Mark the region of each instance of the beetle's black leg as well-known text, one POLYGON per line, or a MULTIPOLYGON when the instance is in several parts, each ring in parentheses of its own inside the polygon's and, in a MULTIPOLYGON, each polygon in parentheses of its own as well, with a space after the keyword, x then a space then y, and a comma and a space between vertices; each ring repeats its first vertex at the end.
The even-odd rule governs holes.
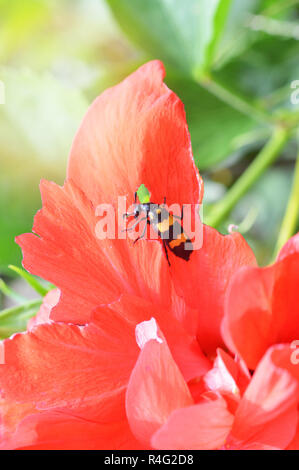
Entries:
POLYGON ((184 205, 182 205, 181 214, 181 216, 175 215, 173 213, 173 218, 177 219, 181 221, 183 221, 184 214, 183 216, 184 209, 184 205))
POLYGON ((137 191, 135 191, 134 196, 134 202, 136 205, 137 197, 137 191))
POLYGON ((142 234, 135 240, 134 240, 133 244, 134 244, 141 239, 144 238, 146 232, 147 224, 148 223, 146 223, 143 230, 142 234))
POLYGON ((170 263, 167 250, 165 241, 163 238, 163 246, 167 261, 170 267, 170 263))
POLYGON ((164 196, 163 204, 165 205, 166 203, 166 196, 164 196))
POLYGON ((138 220, 130 227, 122 230, 123 231, 128 231, 126 232, 134 230, 135 227, 141 222, 148 219, 146 218, 148 217, 144 217, 138 220))

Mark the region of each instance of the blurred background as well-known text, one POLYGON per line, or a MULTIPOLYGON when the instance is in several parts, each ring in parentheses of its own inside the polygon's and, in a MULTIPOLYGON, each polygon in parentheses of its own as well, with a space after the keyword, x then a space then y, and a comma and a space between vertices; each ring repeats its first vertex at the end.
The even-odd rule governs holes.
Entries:
POLYGON ((16 235, 31 230, 34 215, 41 205, 38 185, 42 177, 62 184, 65 176, 66 163, 72 140, 82 118, 92 100, 104 89, 115 84, 147 60, 154 58, 163 59, 167 70, 166 82, 184 102, 191 135, 195 160, 205 182, 204 211, 212 210, 252 161, 271 136, 273 121, 292 125, 293 131, 274 164, 268 168, 216 227, 226 234, 229 223, 238 225, 257 255, 260 264, 264 265, 270 260, 284 215, 291 187, 297 150, 299 105, 291 102, 292 82, 299 79, 299 1, 289 0, 49 0, 0 0, 0 80, 5 86, 5 103, 0 105, 0 276, 16 287, 15 274, 7 265, 21 265, 21 251, 14 241, 16 235))

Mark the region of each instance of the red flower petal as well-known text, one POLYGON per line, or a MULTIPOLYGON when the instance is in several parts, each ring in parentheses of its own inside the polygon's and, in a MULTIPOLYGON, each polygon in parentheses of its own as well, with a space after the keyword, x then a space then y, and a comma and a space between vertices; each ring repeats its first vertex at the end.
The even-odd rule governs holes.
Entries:
POLYGON ((152 444, 154 448, 159 449, 205 450, 214 449, 218 449, 222 447, 231 428, 234 419, 227 409, 226 401, 219 396, 216 400, 208 401, 192 406, 174 411, 170 416, 166 423, 155 433, 152 439, 152 444))
POLYGON ((193 252, 188 262, 177 257, 171 256, 171 272, 178 294, 182 296, 190 307, 198 309, 199 314, 198 331, 198 340, 203 350, 208 353, 214 353, 216 348, 224 345, 221 335, 220 326, 224 313, 224 296, 231 278, 240 267, 246 265, 256 265, 255 256, 243 237, 238 232, 225 236, 209 226, 203 225, 203 244, 202 248, 193 252))
POLYGON ((118 324, 120 316, 123 320, 121 338, 116 337, 116 341, 120 340, 127 342, 128 349, 132 349, 139 351, 136 345, 135 334, 135 329, 136 325, 155 317, 165 337, 172 354, 185 380, 188 381, 193 378, 202 376, 210 369, 212 365, 210 361, 203 355, 195 338, 186 332, 179 321, 174 317, 170 317, 170 312, 156 304, 153 304, 140 298, 129 296, 122 296, 121 300, 104 307, 97 308, 94 313, 97 323, 102 322, 105 327, 108 331, 113 328, 114 323, 118 324))
POLYGON ((248 371, 237 359, 233 360, 229 355, 222 350, 218 348, 216 360, 215 359, 213 368, 204 376, 204 381, 209 390, 225 394, 227 393, 240 398, 244 391, 248 385, 250 379, 250 375, 248 371))
POLYGON ((57 304, 59 301, 60 296, 60 292, 59 289, 53 289, 47 293, 43 299, 43 301, 39 311, 36 316, 31 319, 30 320, 27 325, 27 329, 30 330, 35 326, 39 324, 45 323, 49 321, 50 314, 52 310, 57 304))
POLYGON ((299 292, 298 288, 299 270, 299 252, 295 252, 295 237, 283 250, 279 257, 280 261, 267 268, 245 267, 236 274, 228 290, 226 301, 226 312, 222 327, 223 334, 226 344, 235 352, 241 355, 250 369, 254 369, 258 362, 269 346, 277 343, 290 342, 299 338, 299 292))
POLYGON ((6 439, 3 439, 0 445, 0 450, 19 449, 26 449, 35 450, 39 449, 60 450, 71 449, 76 450, 97 449, 115 449, 119 450, 126 449, 141 449, 140 443, 133 436, 130 430, 126 419, 120 419, 123 414, 123 409, 119 408, 120 416, 117 422, 99 422, 88 419, 72 414, 66 409, 56 409, 44 411, 29 415, 23 420, 22 420, 14 433, 6 439))
POLYGON ((296 433, 293 439, 289 445, 288 444, 287 450, 299 450, 299 413, 298 416, 298 421, 296 433))
POLYGON ((140 441, 148 446, 152 435, 167 419, 171 412, 176 409, 182 407, 187 406, 193 403, 188 387, 174 361, 164 338, 161 343, 154 339, 147 342, 140 353, 139 357, 131 376, 127 391, 126 400, 126 407, 128 419, 133 433, 140 441))
MULTIPOLYGON (((31 404, 25 415, 36 414, 37 410, 53 411, 67 409, 71 422, 75 416, 79 420, 87 420, 98 424, 95 429, 102 429, 101 436, 103 440, 113 426, 116 439, 125 440, 123 433, 126 425, 128 436, 131 436, 125 414, 125 388, 138 354, 138 348, 135 341, 124 341, 122 336, 128 327, 125 319, 120 317, 111 324, 106 312, 106 320, 96 321, 85 327, 53 323, 47 323, 37 326, 30 332, 16 335, 11 339, 5 341, 5 364, 0 366, 0 386, 3 402, 0 407, 5 410, 2 426, 2 434, 7 436, 13 429, 9 423, 17 423, 20 410, 31 404), (118 427, 120 435, 116 435, 118 427)), ((32 417, 33 422, 42 424, 42 417, 32 417)), ((31 444, 35 445, 35 433, 31 444)))
POLYGON ((236 448, 244 447, 248 448, 252 445, 256 446, 257 443, 276 448, 284 449, 290 442, 295 434, 297 422, 298 388, 298 380, 299 372, 294 372, 290 360, 290 350, 288 346, 277 346, 269 349, 259 364, 236 412, 235 419, 229 443, 236 448), (297 378, 294 377, 293 373, 297 374, 297 378))
POLYGON ((42 408, 50 406, 64 406, 67 401, 69 409, 78 399, 83 389, 86 397, 96 391, 95 400, 105 387, 105 393, 112 392, 126 384, 137 359, 139 351, 135 338, 135 326, 142 321, 148 320, 155 314, 164 329, 166 337, 183 369, 186 361, 188 378, 190 370, 190 361, 193 365, 193 374, 202 375, 209 369, 210 363, 202 355, 199 348, 195 349, 191 338, 174 318, 170 323, 168 312, 141 299, 128 297, 124 297, 119 301, 104 307, 100 307, 95 311, 93 321, 85 327, 55 323, 39 325, 26 334, 17 334, 11 339, 5 341, 5 364, 1 366, 0 384, 4 391, 6 397, 21 403, 33 402, 42 408))
POLYGON ((162 62, 152 61, 141 67, 118 85, 105 91, 93 104, 88 111, 78 132, 71 151, 68 168, 68 176, 82 189, 93 204, 117 202, 117 196, 127 196, 132 204, 135 190, 143 183, 149 189, 153 203, 162 203, 165 195, 168 204, 199 203, 202 198, 202 183, 193 160, 191 145, 183 104, 179 99, 163 82, 165 72, 162 62))
POLYGON ((32 402, 41 409, 45 409, 49 407, 63 407, 67 404, 69 410, 76 407, 79 400, 82 406, 96 402, 99 413, 100 400, 103 393, 114 393, 126 384, 138 352, 137 348, 133 351, 121 343, 121 322, 119 322, 118 338, 105 336, 96 323, 91 324, 86 327, 53 323, 39 325, 30 332, 16 335, 10 340, 5 340, 5 357, 6 363, 0 367, 1 372, 0 381, 3 399, 20 403, 27 403, 32 402), (122 366, 120 367, 120 359, 122 355, 122 366), (107 364, 107 357, 111 358, 107 364))
POLYGON ((299 253, 299 233, 297 233, 297 234, 290 238, 287 242, 282 248, 278 255, 277 260, 278 261, 280 261, 286 257, 295 253, 299 253))

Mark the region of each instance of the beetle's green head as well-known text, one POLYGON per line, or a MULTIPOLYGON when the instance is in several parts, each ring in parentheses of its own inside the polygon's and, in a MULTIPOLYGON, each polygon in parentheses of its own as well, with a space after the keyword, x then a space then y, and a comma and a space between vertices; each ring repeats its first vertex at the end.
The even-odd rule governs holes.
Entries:
POLYGON ((141 204, 145 204, 150 202, 150 193, 149 191, 144 184, 141 184, 138 189, 137 191, 137 195, 139 200, 141 204))

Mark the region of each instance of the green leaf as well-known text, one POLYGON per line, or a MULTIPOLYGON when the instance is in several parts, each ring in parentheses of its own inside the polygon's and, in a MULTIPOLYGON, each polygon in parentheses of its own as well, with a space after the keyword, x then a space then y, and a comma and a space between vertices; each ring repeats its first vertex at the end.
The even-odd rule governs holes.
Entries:
POLYGON ((224 63, 229 61, 233 57, 241 54, 258 36, 256 32, 251 31, 245 27, 249 13, 253 14, 258 12, 263 2, 260 0, 233 0, 231 6, 223 32, 221 40, 217 49, 215 60, 218 69, 224 63))
POLYGON ((148 1, 136 0, 107 0, 115 17, 128 37, 152 57, 161 59, 166 63, 185 71, 185 73, 198 75, 209 68, 213 60, 221 33, 224 26, 229 9, 231 0, 152 0, 148 1))
POLYGON ((199 50, 199 60, 202 56, 202 65, 200 60, 197 61, 196 69, 194 71, 194 75, 198 77, 203 73, 208 73, 212 67, 215 54, 217 50, 217 46, 224 28, 227 18, 231 2, 232 1, 218 0, 210 1, 208 0, 203 3, 202 10, 207 14, 203 15, 200 15, 200 23, 199 27, 205 36, 200 42, 202 51, 199 50))
POLYGON ((33 276, 26 271, 16 266, 10 265, 9 266, 10 269, 15 272, 27 282, 36 292, 42 296, 44 296, 53 288, 48 289, 40 282, 39 282, 37 278, 33 276))
POLYGON ((34 300, 25 303, 19 306, 10 308, 0 311, 0 339, 8 337, 17 332, 20 332, 26 330, 28 320, 36 315, 42 303, 42 300, 34 300))
POLYGON ((282 38, 274 37, 263 35, 251 48, 244 52, 241 58, 237 58, 233 60, 219 71, 217 75, 223 83, 228 85, 233 83, 236 91, 246 96, 253 101, 260 100, 263 107, 271 110, 278 105, 287 105, 292 108, 290 97, 292 90, 290 84, 299 75, 299 67, 298 60, 299 48, 298 41, 282 38))
POLYGON ((219 70, 224 64, 229 62, 233 58, 238 56, 242 60, 242 54, 263 37, 261 33, 249 25, 255 15, 262 15, 265 17, 273 17, 283 19, 289 14, 290 7, 294 6, 296 0, 233 0, 231 6, 221 39, 214 62, 219 70))
POLYGON ((22 315, 26 314, 26 315, 33 310, 37 312, 42 303, 42 302, 41 298, 37 300, 29 301, 19 306, 14 307, 5 309, 1 311, 0 312, 0 322, 7 321, 9 321, 13 323, 15 319, 22 315))

